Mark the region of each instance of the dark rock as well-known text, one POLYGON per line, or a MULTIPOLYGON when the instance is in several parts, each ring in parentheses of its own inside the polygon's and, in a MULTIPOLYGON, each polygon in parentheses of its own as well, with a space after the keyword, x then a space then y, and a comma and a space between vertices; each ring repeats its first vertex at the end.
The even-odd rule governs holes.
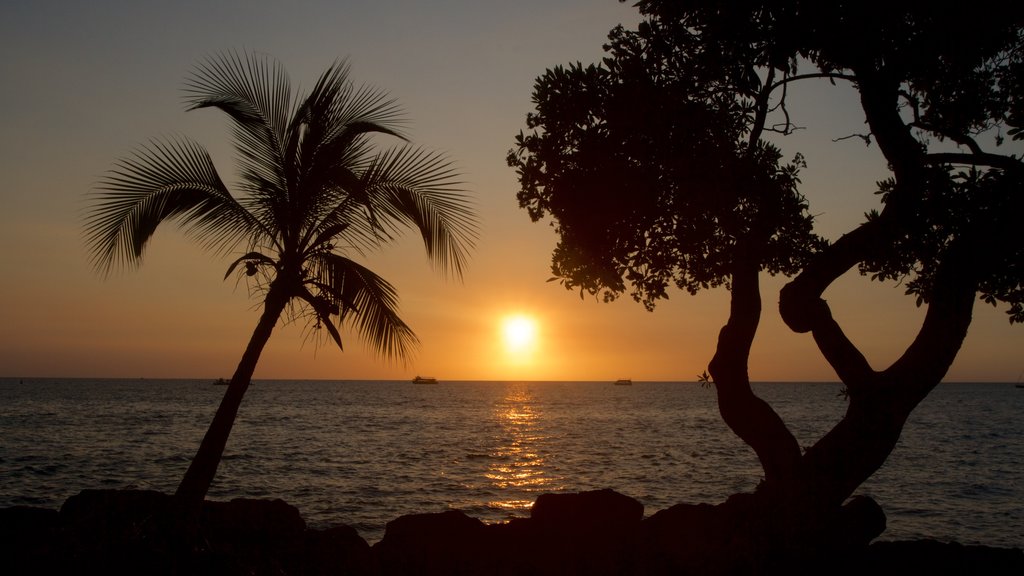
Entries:
POLYGON ((488 574, 487 567, 493 560, 488 553, 483 522, 468 516, 461 511, 451 510, 447 512, 407 515, 387 523, 383 540, 373 546, 373 554, 383 575, 398 575, 417 574, 425 575, 488 574))
POLYGON ((0 531, 4 544, 0 574, 131 574, 302 575, 339 574, 368 575, 375 574, 369 546, 352 528, 343 526, 320 531, 308 530, 297 509, 280 500, 269 501, 240 499, 227 502, 204 502, 196 541, 184 542, 180 514, 173 497, 156 492, 127 490, 88 490, 68 499, 59 512, 15 508, 0 510, 0 531))
POLYGON ((0 510, 0 574, 14 575, 21 574, 44 574, 61 572, 63 567, 58 556, 53 554, 54 548, 62 543, 62 537, 59 513, 55 510, 23 506, 17 506, 0 510))
POLYGON ((533 550, 539 571, 546 574, 572 574, 613 575, 630 573, 633 562, 632 554, 643 516, 643 506, 639 501, 614 491, 605 489, 578 493, 540 495, 534 505, 530 517, 536 540, 533 550))
POLYGON ((868 498, 854 498, 843 507, 825 511, 808 509, 755 494, 737 495, 718 505, 677 505, 643 520, 641 503, 610 490, 540 496, 529 517, 489 526, 458 511, 404 516, 388 524, 384 538, 371 549, 355 530, 344 525, 323 530, 309 530, 296 509, 282 501, 242 500, 205 503, 196 542, 183 543, 175 498, 151 491, 84 491, 68 500, 59 512, 27 507, 0 509, 0 574, 68 574, 313 575, 343 574, 362 576, 421 574, 570 576, 665 575, 797 574, 872 575, 1024 574, 1024 552, 1018 549, 999 549, 932 541, 867 543, 884 530, 885 518, 879 506, 868 498))
POLYGON ((887 520, 884 512, 879 504, 871 498, 866 496, 855 496, 843 506, 837 519, 838 523, 837 536, 846 546, 861 548, 866 546, 872 541, 883 533, 887 525, 887 520))
POLYGON ((867 497, 855 498, 842 508, 822 510, 757 494, 736 494, 720 505, 678 505, 655 514, 644 521, 638 555, 638 569, 643 573, 721 574, 836 573, 864 550, 868 543, 885 529, 885 517, 877 503, 867 497))
POLYGON ((388 524, 384 538, 372 549, 384 575, 413 574, 563 575, 568 574, 607 575, 626 574, 630 565, 633 540, 642 520, 643 508, 639 501, 609 490, 543 496, 538 498, 528 519, 515 519, 503 524, 486 525, 458 511, 405 516, 388 524))
POLYGON ((657 512, 643 521, 636 554, 636 572, 646 574, 714 574, 713 565, 718 563, 718 558, 727 551, 727 541, 730 537, 731 527, 720 508, 707 504, 679 504, 657 512))
POLYGON ((570 527, 576 530, 599 531, 631 531, 643 520, 644 507, 639 501, 609 489, 576 493, 546 494, 539 496, 531 510, 530 518, 539 524, 557 527, 570 527))
POLYGON ((1018 576, 1024 573, 1024 551, 1017 549, 994 548, 982 546, 966 546, 954 543, 944 543, 932 540, 889 542, 884 541, 872 543, 856 563, 857 573, 881 576, 904 576, 908 574, 927 574, 931 576, 958 576, 967 574, 982 576, 1018 576))
POLYGON ((172 500, 170 496, 155 491, 135 490, 85 490, 65 501, 60 513, 67 549, 67 563, 82 572, 116 574, 174 574, 178 569, 168 560, 175 557, 172 524, 172 500))
POLYGON ((297 509, 281 500, 234 499, 228 502, 206 502, 203 507, 200 526, 200 547, 199 552, 202 564, 216 567, 216 572, 232 574, 263 573, 268 574, 291 573, 303 560, 306 526, 297 509))
POLYGON ((305 542, 301 573, 305 576, 350 575, 368 575, 377 573, 370 546, 358 533, 355 529, 349 526, 342 525, 320 530, 307 529, 305 536, 305 542))

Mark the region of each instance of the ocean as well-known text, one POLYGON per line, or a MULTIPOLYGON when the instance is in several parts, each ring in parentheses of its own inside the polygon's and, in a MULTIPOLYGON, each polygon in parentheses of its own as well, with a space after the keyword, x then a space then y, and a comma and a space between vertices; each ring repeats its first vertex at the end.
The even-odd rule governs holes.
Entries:
MULTIPOLYGON (((382 538, 386 522, 404 514, 458 509, 490 523, 528 515, 531 503, 542 493, 611 488, 642 501, 647 515, 677 503, 719 503, 735 492, 753 491, 762 474, 754 453, 728 430, 717 413, 714 391, 692 383, 640 382, 618 387, 608 382, 442 382, 433 386, 391 381, 256 381, 248 392, 208 499, 281 498, 296 506, 311 527, 349 524, 371 543, 382 538)), ((172 493, 195 451, 225 389, 206 380, 6 379, 0 379, 0 507, 24 505, 58 508, 67 497, 89 488, 141 488, 172 493)), ((1024 390, 1011 384, 943 383, 916 409, 887 464, 858 491, 874 497, 889 516, 883 540, 925 539, 1024 548, 1024 390)), ((838 383, 757 383, 754 389, 774 406, 803 445, 809 445, 841 418, 846 406, 838 383)))

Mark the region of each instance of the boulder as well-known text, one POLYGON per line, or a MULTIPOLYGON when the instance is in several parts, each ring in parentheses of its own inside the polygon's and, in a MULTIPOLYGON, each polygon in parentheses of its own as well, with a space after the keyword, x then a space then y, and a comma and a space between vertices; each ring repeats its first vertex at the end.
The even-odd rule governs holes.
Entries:
POLYGON ((0 574, 52 574, 64 571, 59 556, 52 551, 65 547, 59 514, 56 510, 24 506, 0 509, 0 574))
POLYGON ((856 563, 849 574, 870 574, 880 576, 903 576, 909 574, 927 574, 931 576, 957 576, 967 574, 993 576, 1018 576, 1024 573, 1024 551, 1018 548, 1011 549, 980 546, 966 546, 955 543, 946 543, 933 540, 892 542, 883 541, 872 543, 856 563))
POLYGON ((531 551, 535 555, 537 571, 544 574, 570 574, 613 575, 630 573, 633 562, 633 554, 644 511, 643 505, 639 501, 609 489, 576 493, 546 494, 539 496, 532 509, 530 518, 534 535, 534 546, 531 551))
POLYGON ((609 489, 575 493, 545 494, 538 497, 531 510, 530 518, 541 527, 559 529, 567 528, 577 533, 587 532, 600 533, 609 531, 616 532, 628 532, 636 529, 643 518, 644 508, 639 501, 609 489))
POLYGON ((377 573, 375 562, 369 545, 353 527, 340 525, 321 530, 307 529, 305 535, 305 542, 300 571, 296 573, 306 576, 349 576, 372 575, 377 573))
POLYGON ((406 575, 411 574, 430 575, 487 574, 486 566, 493 560, 489 554, 483 522, 455 509, 443 512, 407 515, 387 523, 383 539, 373 546, 373 553, 382 575, 406 575))

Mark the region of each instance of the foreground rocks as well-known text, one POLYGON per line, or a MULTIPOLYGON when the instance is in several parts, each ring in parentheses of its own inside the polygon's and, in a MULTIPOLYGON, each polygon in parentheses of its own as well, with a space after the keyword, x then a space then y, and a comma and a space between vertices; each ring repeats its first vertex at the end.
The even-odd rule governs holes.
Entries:
POLYGON ((22 507, 0 509, 0 574, 197 574, 312 575, 341 574, 379 576, 404 575, 501 575, 754 574, 1024 574, 1024 551, 933 542, 869 542, 884 530, 885 518, 873 500, 857 499, 829 515, 811 514, 767 503, 752 495, 736 495, 720 505, 678 505, 644 519, 643 506, 636 500, 610 490, 539 496, 529 517, 491 526, 457 511, 404 516, 388 523, 384 538, 371 548, 352 528, 341 526, 319 531, 307 527, 296 509, 280 500, 239 500, 205 503, 198 540, 186 546, 175 538, 173 498, 153 491, 85 491, 69 499, 59 511, 22 507))
POLYGON ((280 500, 259 500, 239 499, 228 502, 205 502, 197 542, 186 545, 175 536, 173 498, 154 491, 87 490, 68 499, 59 512, 21 507, 0 510, 0 574, 61 574, 204 575, 293 574, 297 575, 370 574, 374 572, 370 547, 352 528, 344 526, 321 530, 308 529, 296 508, 280 500))

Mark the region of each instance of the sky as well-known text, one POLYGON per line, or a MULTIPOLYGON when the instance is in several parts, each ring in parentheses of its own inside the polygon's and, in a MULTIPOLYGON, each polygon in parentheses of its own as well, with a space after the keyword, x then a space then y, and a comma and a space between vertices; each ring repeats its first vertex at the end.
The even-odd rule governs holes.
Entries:
MULTIPOLYGON (((153 137, 184 135, 206 146, 226 180, 235 175, 228 122, 214 110, 184 112, 182 85, 192 67, 210 55, 233 50, 267 53, 281 61, 299 92, 310 87, 321 72, 337 60, 348 57, 353 80, 383 89, 398 100, 411 122, 408 131, 414 143, 448 154, 461 172, 481 219, 481 236, 463 281, 445 280, 428 265, 421 245, 412 233, 364 262, 396 286, 403 315, 422 343, 406 364, 378 359, 347 333, 345 349, 314 345, 301 323, 279 324, 262 357, 255 378, 292 379, 407 379, 419 373, 449 380, 692 380, 706 368, 728 310, 728 294, 723 289, 693 296, 675 291, 651 313, 627 297, 608 305, 548 282, 555 236, 548 222, 533 223, 516 202, 517 181, 504 159, 530 110, 533 80, 555 64, 598 62, 608 31, 617 24, 636 25, 636 8, 613 0, 436 0, 299 1, 49 2, 6 0, 0 7, 0 175, 0 377, 214 378, 231 376, 258 318, 258 302, 225 273, 230 260, 203 251, 172 226, 157 231, 140 266, 103 278, 90 265, 81 227, 90 191, 119 158, 153 137), (519 330, 507 335, 511 317, 530 319, 519 330)), ((858 224, 867 210, 878 207, 873 183, 887 175, 880 153, 857 139, 834 140, 863 130, 863 117, 851 89, 819 81, 791 88, 789 109, 802 130, 779 143, 787 155, 802 151, 808 164, 801 181, 821 234, 833 240, 858 224)), ((853 272, 825 292, 836 318, 877 369, 898 358, 919 328, 923 313, 898 285, 873 283, 853 272)), ((750 361, 751 378, 764 381, 833 381, 837 379, 808 336, 789 332, 778 317, 776 302, 783 279, 764 277, 764 315, 750 361)), ((1018 381, 1024 368, 1024 327, 1009 325, 1003 311, 979 302, 968 337, 947 381, 1018 381)))

